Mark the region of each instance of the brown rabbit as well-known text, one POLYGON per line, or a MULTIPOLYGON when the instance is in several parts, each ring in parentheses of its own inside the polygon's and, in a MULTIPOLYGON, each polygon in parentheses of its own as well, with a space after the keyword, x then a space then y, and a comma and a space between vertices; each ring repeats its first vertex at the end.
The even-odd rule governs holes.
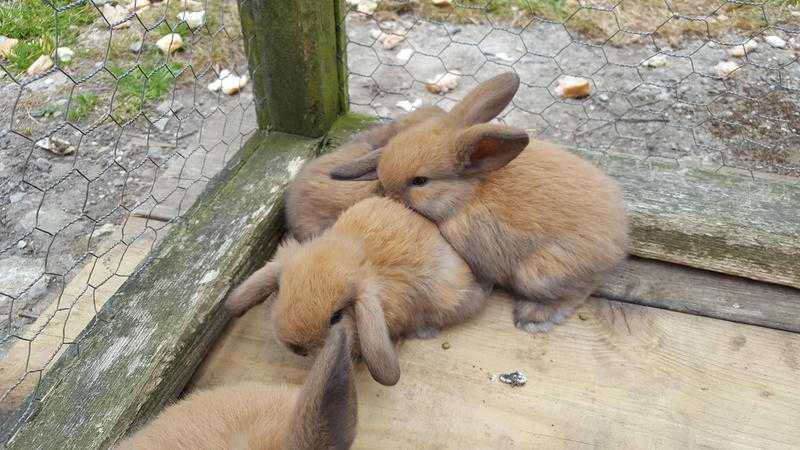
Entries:
POLYGON ((319 157, 307 163, 288 187, 286 195, 286 220, 290 233, 301 242, 311 238, 333 225, 337 218, 344 210, 363 199, 380 194, 379 182, 360 183, 332 180, 329 175, 330 171, 341 164, 354 160, 386 144, 391 137, 403 130, 436 117, 445 116, 445 111, 435 106, 428 106, 417 110, 393 122, 378 126, 360 135, 334 152, 319 157))
POLYGON ((474 314, 484 305, 488 290, 476 282, 468 266, 444 240, 434 224, 400 204, 382 197, 374 197, 362 201, 346 210, 332 227, 303 245, 290 238, 280 246, 272 260, 252 275, 234 291, 226 302, 226 307, 235 314, 241 314, 254 305, 265 300, 274 290, 278 291, 272 314, 278 339, 299 355, 321 345, 329 327, 345 316, 354 317, 360 351, 373 377, 382 384, 393 385, 399 380, 399 367, 391 340, 411 333, 424 338, 446 326, 461 322, 474 314))
POLYGON ((348 318, 332 328, 327 340, 303 386, 272 386, 253 382, 220 387, 191 394, 187 398, 168 408, 150 423, 120 444, 119 449, 128 450, 168 449, 172 450, 233 449, 291 449, 295 450, 318 449, 349 449, 354 439, 357 416, 356 395, 350 350, 351 346, 352 323, 348 318))
POLYGON ((386 196, 398 200, 436 223, 445 238, 467 262, 478 278, 509 290, 517 299, 514 315, 516 325, 531 332, 548 331, 554 324, 563 322, 594 290, 599 278, 625 257, 628 245, 628 225, 618 185, 591 163, 554 145, 530 140, 525 131, 507 126, 487 123, 506 107, 518 89, 519 79, 514 73, 505 73, 482 83, 445 116, 407 129, 392 138, 385 146, 334 170, 331 175, 337 179, 379 180, 386 196))

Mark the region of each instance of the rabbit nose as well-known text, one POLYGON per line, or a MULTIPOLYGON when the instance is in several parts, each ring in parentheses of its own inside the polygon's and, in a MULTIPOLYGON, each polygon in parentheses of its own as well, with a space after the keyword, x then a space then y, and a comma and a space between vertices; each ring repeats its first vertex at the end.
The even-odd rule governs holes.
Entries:
POLYGON ((294 353, 301 356, 307 356, 308 352, 309 351, 305 348, 301 346, 293 344, 287 344, 288 348, 294 353))

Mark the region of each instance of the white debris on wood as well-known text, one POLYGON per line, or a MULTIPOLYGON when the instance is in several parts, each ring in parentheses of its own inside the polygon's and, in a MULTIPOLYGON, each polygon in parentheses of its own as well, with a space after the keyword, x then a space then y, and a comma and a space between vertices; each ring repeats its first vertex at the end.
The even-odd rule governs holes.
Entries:
POLYGON ((74 55, 74 51, 67 47, 60 47, 55 50, 54 54, 59 61, 67 63, 71 61, 74 55))
POLYGON ((426 84, 426 89, 433 94, 442 95, 452 91, 457 88, 460 78, 460 74, 447 72, 449 73, 440 74, 426 84))
POLYGON ((205 11, 197 11, 195 12, 185 11, 177 14, 178 20, 185 21, 189 28, 194 29, 198 28, 205 24, 205 11))
POLYGON ((729 61, 723 61, 714 66, 713 69, 714 74, 719 77, 724 78, 728 76, 735 71, 741 67, 740 65, 735 62, 729 61))
POLYGON ((421 99, 416 99, 413 103, 407 100, 403 100, 396 103, 396 106, 405 111, 408 112, 412 111, 420 107, 423 103, 421 99))
POLYGON ((120 5, 112 5, 108 3, 101 8, 101 12, 104 18, 109 22, 109 26, 114 29, 130 28, 130 20, 125 20, 129 13, 128 9, 120 5))
POLYGON ((0 56, 8 57, 12 54, 14 47, 20 42, 16 39, 4 36, 0 36, 0 56))
POLYGON ((748 54, 753 52, 757 49, 758 45, 757 41, 755 39, 751 39, 744 43, 745 44, 735 46, 729 49, 728 52, 729 55, 735 57, 743 57, 748 54))
POLYGON ((404 63, 408 61, 410 59, 414 52, 414 50, 410 48, 404 48, 397 53, 395 57, 399 62, 404 63))
POLYGON ((589 80, 582 78, 567 75, 559 79, 555 90, 558 95, 563 98, 582 98, 590 95, 591 91, 589 80))
POLYGON ((643 61, 642 61, 641 65, 652 68, 656 68, 663 67, 667 65, 667 59, 666 55, 662 54, 657 54, 643 61))
POLYGON ((778 36, 770 35, 771 36, 766 36, 764 40, 769 45, 775 48, 785 48, 786 44, 786 41, 778 36))
POLYGON ((47 55, 41 55, 38 59, 33 62, 27 69, 27 74, 33 76, 41 74, 53 67, 54 63, 51 57, 47 55))
POLYGON ((71 145, 68 141, 55 137, 47 137, 37 141, 35 144, 38 147, 60 156, 70 155, 75 152, 75 147, 71 145))
POLYGON ((168 55, 173 53, 183 47, 183 40, 180 34, 175 33, 171 33, 164 36, 157 41, 156 45, 163 53, 168 55))

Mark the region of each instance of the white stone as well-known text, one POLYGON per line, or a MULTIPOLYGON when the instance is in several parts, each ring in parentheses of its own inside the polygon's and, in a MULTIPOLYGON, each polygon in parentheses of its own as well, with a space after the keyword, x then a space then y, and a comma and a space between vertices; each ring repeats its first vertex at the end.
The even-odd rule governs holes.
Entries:
POLYGON ((71 61, 74 55, 74 51, 67 47, 60 47, 55 50, 55 54, 56 58, 62 62, 67 63, 71 61))
POLYGON ((772 35, 770 36, 766 36, 765 38, 765 42, 771 46, 775 48, 784 48, 786 45, 786 41, 781 38, 777 36, 772 35))
POLYGON ((370 0, 363 0, 358 3, 357 7, 357 11, 365 14, 372 15, 377 7, 377 2, 370 0))
POLYGON ((42 139, 41 139, 34 144, 38 147, 47 150, 55 154, 63 156, 73 154, 76 148, 67 141, 56 137, 47 137, 42 139))
POLYGON ((247 74, 240 76, 242 77, 232 74, 222 79, 221 88, 222 92, 228 95, 233 95, 237 93, 248 83, 249 79, 247 74))
POLYGON ((447 73, 438 75, 426 85, 426 89, 430 92, 435 94, 442 95, 452 91, 457 88, 460 78, 460 74, 452 73, 447 73))
POLYGON ((559 79, 555 90, 558 95, 563 98, 581 98, 590 95, 591 91, 591 86, 588 79, 566 75, 559 79))
POLYGON ((410 59, 414 52, 414 50, 410 48, 404 48, 397 53, 395 57, 399 62, 404 63, 408 61, 410 59))
POLYGON ((431 0, 431 2, 434 6, 441 7, 446 7, 451 6, 452 3, 451 0, 431 0))
POLYGON ((156 42, 156 46, 165 54, 171 54, 183 47, 183 40, 180 34, 174 33, 165 35, 156 42))
POLYGON ((198 28, 205 24, 205 11, 197 11, 195 12, 185 11, 177 14, 178 20, 185 21, 188 26, 192 29, 198 28))
POLYGON ((130 27, 130 20, 123 21, 129 13, 128 9, 120 5, 115 6, 108 3, 101 8, 101 13, 113 29, 121 29, 130 27))
POLYGON ((414 110, 421 106, 423 102, 421 99, 416 99, 413 103, 407 100, 403 100, 396 103, 396 106, 405 111, 409 112, 414 110))
POLYGON ((753 52, 757 49, 758 45, 757 41, 755 39, 751 39, 744 43, 745 44, 735 46, 729 49, 728 52, 729 55, 735 57, 744 57, 745 55, 753 52))
POLYGON ((51 57, 47 55, 42 55, 30 65, 27 70, 27 74, 33 76, 41 74, 53 67, 53 62, 51 57))
POLYGON ((21 250, 25 248, 27 246, 27 242, 23 240, 19 240, 21 241, 18 241, 16 247, 21 250))
POLYGON ((723 61, 714 66, 713 69, 714 74, 719 77, 724 78, 728 76, 735 71, 741 67, 736 62, 728 61, 723 61))
POLYGON ((127 5, 126 9, 130 12, 142 12, 148 8, 149 8, 151 4, 150 0, 131 0, 131 2, 127 5))
POLYGON ((20 42, 16 39, 4 36, 0 36, 0 56, 8 57, 12 54, 14 47, 20 42))
POLYGON ((96 229, 95 230, 94 235, 98 237, 108 235, 113 233, 115 228, 114 224, 110 223, 107 223, 96 229))
POLYGON ((657 54, 643 61, 642 61, 641 65, 652 68, 656 68, 663 67, 667 65, 667 59, 666 55, 662 54, 657 54))

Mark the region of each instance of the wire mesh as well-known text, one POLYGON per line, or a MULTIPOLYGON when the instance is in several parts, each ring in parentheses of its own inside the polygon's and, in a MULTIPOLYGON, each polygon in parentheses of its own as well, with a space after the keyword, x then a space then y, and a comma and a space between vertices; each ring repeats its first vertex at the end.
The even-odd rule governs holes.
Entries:
POLYGON ((389 119, 425 103, 450 107, 479 82, 503 71, 515 71, 523 82, 512 104, 498 120, 526 129, 538 137, 588 151, 627 153, 647 158, 667 158, 680 164, 699 165, 715 170, 724 167, 794 176, 800 175, 800 3, 792 1, 572 0, 459 0, 390 1, 348 0, 347 27, 351 109, 389 119))
POLYGON ((0 240, 0 424, 14 417, 14 411, 37 386, 44 372, 66 350, 77 343, 78 335, 90 321, 106 320, 97 314, 108 297, 130 276, 169 229, 181 226, 181 217, 215 175, 256 129, 255 117, 237 5, 223 0, 78 0, 22 0, 0 3, 0 240))

